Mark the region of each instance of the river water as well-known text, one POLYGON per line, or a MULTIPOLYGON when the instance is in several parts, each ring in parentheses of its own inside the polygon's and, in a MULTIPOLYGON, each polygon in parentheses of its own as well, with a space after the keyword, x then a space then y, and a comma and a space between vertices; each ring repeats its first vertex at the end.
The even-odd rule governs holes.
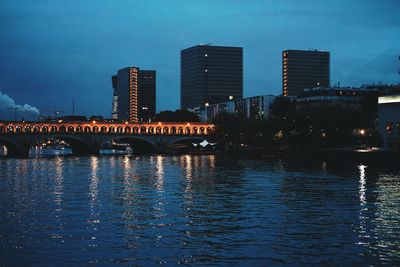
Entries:
POLYGON ((278 159, 260 160, 233 159, 211 155, 191 156, 165 156, 104 155, 84 157, 67 156, 35 157, 28 159, 0 159, 0 266, 38 266, 107 265, 151 266, 160 264, 165 266, 190 265, 275 266, 386 265, 400 265, 400 170, 395 167, 369 166, 358 164, 337 165, 329 162, 309 162, 305 163, 287 162, 278 159))

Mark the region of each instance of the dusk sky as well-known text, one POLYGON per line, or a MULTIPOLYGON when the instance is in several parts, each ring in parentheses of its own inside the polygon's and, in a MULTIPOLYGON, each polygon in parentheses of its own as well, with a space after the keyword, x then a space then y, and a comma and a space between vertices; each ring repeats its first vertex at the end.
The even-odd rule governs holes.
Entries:
MULTIPOLYGON (((288 49, 319 49, 331 52, 331 85, 340 81, 342 86, 358 86, 372 82, 399 83, 400 25, 400 0, 345 0, 335 1, 307 0, 277 1, 246 0, 190 0, 101 1, 73 0, 0 0, 0 92, 7 95, 20 105, 28 104, 30 109, 36 107, 43 113, 47 110, 61 110, 70 115, 72 108, 72 98, 76 103, 76 113, 87 115, 97 114, 110 118, 112 94, 111 77, 120 68, 132 66, 157 70, 157 111, 179 108, 180 80, 180 50, 201 43, 210 43, 214 45, 241 46, 244 50, 244 95, 281 94, 281 51, 288 49)), ((0 119, 9 118, 14 113, 0 100, 3 109, 0 119)))

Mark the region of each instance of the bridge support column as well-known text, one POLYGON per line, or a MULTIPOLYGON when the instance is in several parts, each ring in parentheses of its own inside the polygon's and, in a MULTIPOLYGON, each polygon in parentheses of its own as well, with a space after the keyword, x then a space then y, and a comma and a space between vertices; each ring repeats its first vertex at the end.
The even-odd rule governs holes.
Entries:
POLYGON ((84 144, 80 143, 81 144, 77 144, 71 145, 72 151, 74 155, 99 155, 100 153, 101 145, 98 143, 88 143, 84 144))
POLYGON ((6 146, 7 150, 7 157, 14 158, 29 158, 30 145, 28 144, 18 144, 20 145, 12 146, 6 146))

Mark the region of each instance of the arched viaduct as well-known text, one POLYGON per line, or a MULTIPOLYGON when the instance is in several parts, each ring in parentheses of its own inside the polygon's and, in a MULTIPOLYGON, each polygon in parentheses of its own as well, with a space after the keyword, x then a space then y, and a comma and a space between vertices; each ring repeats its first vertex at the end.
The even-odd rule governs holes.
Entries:
POLYGON ((9 157, 29 157, 29 151, 32 145, 39 143, 46 139, 55 138, 66 141, 71 147, 74 154, 82 155, 89 154, 99 154, 101 146, 113 140, 128 143, 134 148, 146 148, 153 152, 160 152, 164 151, 173 144, 177 142, 193 140, 203 140, 213 133, 215 129, 214 125, 207 123, 190 122, 184 123, 167 122, 145 123, 107 123, 93 121, 89 122, 60 122, 56 123, 36 122, 0 122, 0 144, 6 146, 9 157))

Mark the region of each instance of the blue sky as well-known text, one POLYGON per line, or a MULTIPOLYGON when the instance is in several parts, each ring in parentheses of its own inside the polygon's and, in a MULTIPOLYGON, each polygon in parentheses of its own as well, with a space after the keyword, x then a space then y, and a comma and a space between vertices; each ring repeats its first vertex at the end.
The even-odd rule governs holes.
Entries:
MULTIPOLYGON (((179 107, 179 60, 180 50, 200 43, 212 43, 216 45, 240 46, 244 47, 244 96, 281 93, 281 51, 287 49, 323 49, 331 52, 331 83, 341 82, 344 86, 358 86, 371 82, 400 83, 398 56, 400 52, 400 0, 371 1, 367 0, 328 1, 322 0, 240 0, 141 0, 98 1, 92 0, 0 0, 0 90, 21 105, 28 104, 41 110, 64 110, 68 115, 72 109, 72 99, 75 99, 77 112, 84 115, 97 114, 110 117, 112 92, 111 77, 120 67, 132 66, 157 70, 157 110, 175 109, 179 107)), ((14 114, 9 110, 0 113, 1 119, 14 114)))

